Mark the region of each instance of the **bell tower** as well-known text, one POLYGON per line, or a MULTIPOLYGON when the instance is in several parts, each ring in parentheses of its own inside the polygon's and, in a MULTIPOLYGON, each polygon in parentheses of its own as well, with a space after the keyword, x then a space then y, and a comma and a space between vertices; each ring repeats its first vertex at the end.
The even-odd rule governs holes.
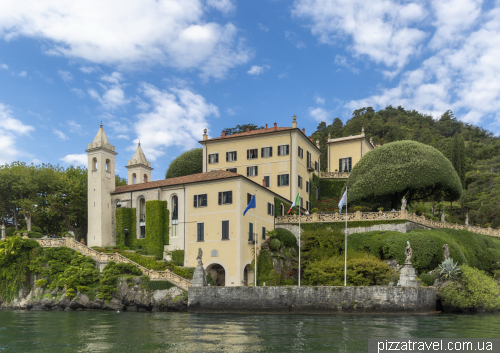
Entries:
POLYGON ((151 172, 153 169, 150 162, 148 162, 142 149, 140 141, 134 155, 131 160, 128 161, 128 165, 126 167, 128 170, 128 185, 151 182, 151 172))
POLYGON ((111 192, 115 191, 115 157, 117 154, 115 151, 115 146, 110 145, 109 141, 104 131, 102 123, 92 143, 88 144, 88 148, 86 151, 88 155, 88 227, 87 244, 89 247, 94 246, 113 246, 112 221, 112 215, 113 207, 111 204, 111 192))

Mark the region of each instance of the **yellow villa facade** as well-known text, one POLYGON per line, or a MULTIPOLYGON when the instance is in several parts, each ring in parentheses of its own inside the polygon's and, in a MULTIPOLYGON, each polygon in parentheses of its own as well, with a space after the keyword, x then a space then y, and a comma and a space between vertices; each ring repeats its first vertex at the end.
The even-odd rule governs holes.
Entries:
POLYGON ((305 129, 299 130, 297 126, 296 118, 294 115, 292 127, 278 127, 276 123, 271 127, 234 134, 226 136, 223 130, 222 136, 209 139, 205 129, 203 138, 200 142, 203 146, 203 172, 218 170, 231 171, 245 176, 249 179, 266 187, 284 198, 293 200, 298 193, 300 193, 301 207, 310 211, 309 197, 311 190, 311 179, 313 174, 319 175, 320 165, 320 155, 319 142, 313 143, 305 134, 305 129))
POLYGON ((363 129, 361 134, 357 135, 332 139, 328 135, 327 146, 328 155, 327 157, 328 165, 327 172, 350 173, 352 169, 366 153, 374 149, 374 146, 372 142, 367 140, 363 129))

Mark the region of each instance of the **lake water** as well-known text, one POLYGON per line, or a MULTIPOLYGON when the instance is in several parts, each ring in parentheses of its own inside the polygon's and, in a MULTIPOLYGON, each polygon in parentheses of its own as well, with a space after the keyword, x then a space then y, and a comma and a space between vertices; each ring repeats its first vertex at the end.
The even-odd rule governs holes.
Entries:
POLYGON ((368 337, 407 338, 441 337, 446 338, 487 338, 500 337, 500 314, 468 315, 349 315, 252 315, 216 314, 104 312, 100 311, 74 312, 45 312, 16 311, 12 312, 0 312, 0 352, 191 352, 367 352, 368 337))

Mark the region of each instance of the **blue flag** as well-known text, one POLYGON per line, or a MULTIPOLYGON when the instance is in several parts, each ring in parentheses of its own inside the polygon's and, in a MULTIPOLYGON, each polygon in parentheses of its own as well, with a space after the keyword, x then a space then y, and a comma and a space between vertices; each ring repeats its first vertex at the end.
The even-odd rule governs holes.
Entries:
POLYGON ((342 207, 347 204, 347 189, 346 189, 341 200, 340 201, 338 205, 339 209, 339 212, 342 212, 342 207))
POLYGON ((253 196, 253 197, 246 208, 243 215, 245 215, 248 210, 252 208, 256 208, 256 195, 253 196))

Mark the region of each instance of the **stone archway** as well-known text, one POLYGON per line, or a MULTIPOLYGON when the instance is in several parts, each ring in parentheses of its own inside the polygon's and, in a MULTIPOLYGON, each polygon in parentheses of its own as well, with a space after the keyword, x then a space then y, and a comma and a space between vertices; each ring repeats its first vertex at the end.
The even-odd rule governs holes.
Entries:
POLYGON ((205 271, 207 276, 209 275, 214 279, 215 285, 216 286, 225 286, 225 271, 223 267, 219 264, 214 264, 208 265, 205 271))

